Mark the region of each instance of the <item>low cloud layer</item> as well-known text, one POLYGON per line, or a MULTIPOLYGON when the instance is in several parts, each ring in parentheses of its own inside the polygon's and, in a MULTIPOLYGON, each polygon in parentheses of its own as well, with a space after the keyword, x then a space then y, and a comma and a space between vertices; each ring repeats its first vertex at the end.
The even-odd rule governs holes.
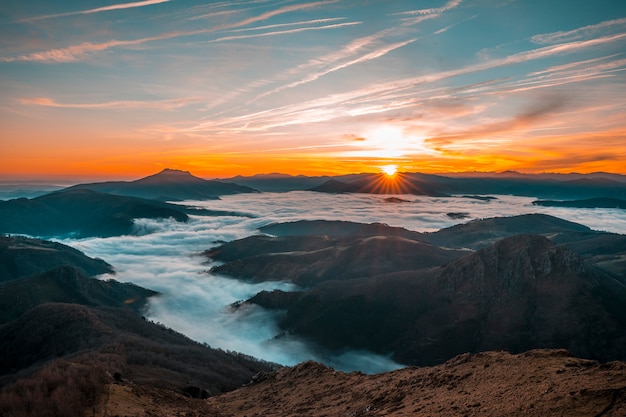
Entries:
POLYGON ((102 258, 113 265, 117 272, 115 279, 136 284, 159 291, 162 295, 153 299, 146 316, 213 347, 242 352, 263 359, 289 365, 309 359, 317 360, 342 370, 359 370, 372 373, 393 369, 400 366, 384 356, 358 351, 330 353, 292 337, 277 337, 279 330, 276 325, 277 313, 267 311, 257 306, 245 306, 236 310, 230 307, 232 303, 249 298, 261 290, 279 289, 290 290, 293 286, 287 283, 269 283, 251 284, 206 272, 211 266, 200 253, 223 242, 255 234, 258 227, 271 223, 304 219, 330 219, 385 223, 418 231, 432 231, 458 223, 446 213, 468 213, 467 220, 495 216, 507 216, 534 212, 550 214, 597 229, 626 233, 626 211, 607 209, 576 209, 532 206, 532 198, 505 196, 489 201, 461 198, 446 198, 403 196, 412 202, 396 204, 384 203, 384 196, 313 194, 306 191, 278 194, 258 194, 227 196, 220 200, 190 203, 207 208, 247 213, 255 217, 209 217, 193 216, 187 224, 168 220, 138 220, 135 226, 136 236, 129 236, 63 241, 89 255, 102 258))

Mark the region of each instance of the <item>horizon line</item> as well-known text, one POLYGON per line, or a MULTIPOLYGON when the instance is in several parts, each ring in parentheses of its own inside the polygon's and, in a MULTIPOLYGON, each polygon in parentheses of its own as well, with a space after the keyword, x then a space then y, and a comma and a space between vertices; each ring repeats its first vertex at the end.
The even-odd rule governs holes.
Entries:
MULTIPOLYGON (((238 177, 246 178, 280 176, 285 177, 305 177, 314 178, 327 177, 332 178, 353 175, 373 175, 382 174, 382 170, 344 173, 320 173, 316 174, 290 173, 277 171, 269 172, 262 172, 251 174, 241 174, 218 176, 204 176, 200 174, 194 174, 191 170, 167 167, 151 173, 134 175, 130 174, 37 174, 6 174, 0 173, 0 186, 27 184, 56 185, 75 185, 85 181, 96 182, 119 181, 133 181, 158 174, 168 170, 186 173, 205 180, 230 180, 238 177)), ((456 171, 424 172, 417 170, 406 171, 398 170, 396 174, 417 174, 439 176, 500 176, 504 175, 533 176, 565 176, 569 175, 584 176, 602 175, 626 177, 626 173, 611 172, 607 171, 579 172, 575 171, 563 172, 546 171, 538 172, 527 172, 515 170, 491 171, 456 171)))

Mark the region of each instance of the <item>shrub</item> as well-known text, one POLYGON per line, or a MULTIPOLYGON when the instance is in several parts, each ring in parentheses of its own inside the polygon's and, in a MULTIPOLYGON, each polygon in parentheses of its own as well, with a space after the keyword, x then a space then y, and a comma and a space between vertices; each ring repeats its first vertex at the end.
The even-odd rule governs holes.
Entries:
POLYGON ((0 392, 0 415, 7 417, 83 417, 87 411, 93 408, 100 397, 104 392, 108 378, 104 370, 100 367, 62 360, 58 360, 50 364, 29 378, 23 378, 11 385, 4 387, 0 392))

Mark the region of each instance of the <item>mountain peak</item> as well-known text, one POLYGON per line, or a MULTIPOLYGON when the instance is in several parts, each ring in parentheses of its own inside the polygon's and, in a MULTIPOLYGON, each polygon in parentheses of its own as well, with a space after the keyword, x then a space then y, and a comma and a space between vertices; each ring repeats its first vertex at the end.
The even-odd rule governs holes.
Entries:
POLYGON ((166 168, 164 169, 155 175, 179 175, 194 176, 188 171, 180 170, 176 169, 166 168))
POLYGON ((206 180, 195 176, 188 171, 178 170, 176 169, 166 168, 156 174, 151 175, 132 182, 142 184, 156 184, 179 183, 190 183, 188 182, 196 183, 205 182, 206 180))
POLYGON ((441 283, 456 290, 462 287, 465 294, 472 293, 476 296, 482 296, 486 294, 490 297, 515 296, 518 300, 522 295, 528 296, 540 286, 559 286, 564 293, 582 282, 572 277, 581 277, 587 268, 582 259, 565 247, 556 245, 545 236, 522 234, 505 238, 488 247, 450 263, 443 269, 440 279, 441 283))

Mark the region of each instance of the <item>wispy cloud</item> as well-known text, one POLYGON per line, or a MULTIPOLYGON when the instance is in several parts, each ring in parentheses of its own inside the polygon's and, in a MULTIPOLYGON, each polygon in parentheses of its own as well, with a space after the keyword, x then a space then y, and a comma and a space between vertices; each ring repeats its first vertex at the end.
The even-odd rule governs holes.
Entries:
POLYGON ((582 41, 576 41, 543 47, 510 55, 502 58, 498 58, 456 69, 407 79, 392 83, 395 86, 407 85, 438 81, 449 78, 468 74, 487 70, 508 65, 513 65, 540 59, 577 52, 585 49, 626 39, 626 32, 614 35, 608 36, 582 41))
POLYGON ((523 62, 536 59, 543 58, 555 55, 571 53, 588 48, 621 40, 626 38, 626 33, 621 33, 613 35, 587 40, 581 41, 575 41, 544 47, 538 49, 515 54, 503 59, 494 60, 494 64, 499 65, 503 65, 523 62))
MULTIPOLYGON (((578 41, 543 47, 451 70, 431 73, 384 83, 369 85, 363 88, 294 104, 267 109, 263 111, 211 120, 191 127, 189 131, 209 133, 218 131, 236 133, 246 132, 253 133, 283 128, 287 126, 330 121, 336 119, 370 115, 410 109, 433 100, 446 99, 465 94, 470 96, 512 93, 592 80, 611 76, 610 71, 621 71, 624 63, 620 60, 586 66, 575 73, 565 71, 573 67, 554 68, 551 72, 532 75, 520 80, 499 79, 452 90, 436 86, 440 81, 509 65, 513 65, 575 52, 624 39, 626 34, 618 34, 590 40, 578 41)), ((410 40, 382 47, 345 61, 351 50, 357 50, 379 38, 371 37, 358 40, 317 64, 329 65, 322 70, 308 74, 302 79, 266 92, 262 96, 311 81, 333 71, 378 57, 415 40, 410 40)), ((504 129, 513 125, 519 127, 521 122, 531 120, 521 116, 515 121, 508 121, 502 124, 495 124, 478 131, 471 137, 476 139, 478 135, 504 129)), ((462 134, 452 136, 449 140, 460 140, 462 134)), ((315 65, 311 61, 307 66, 315 65)))
MULTIPOLYGON (((220 100, 213 101, 211 106, 215 107, 233 99, 243 93, 247 93, 259 88, 298 77, 299 81, 292 81, 291 83, 298 82, 310 76, 306 72, 313 71, 319 71, 323 68, 328 68, 338 65, 339 62, 349 59, 353 59, 354 55, 362 52, 388 34, 390 30, 383 30, 371 35, 353 40, 338 50, 312 59, 306 62, 279 74, 271 79, 257 80, 227 94, 220 100)), ((261 93, 249 102, 253 102, 259 99, 283 90, 289 88, 283 85, 272 90, 261 93)))
POLYGON ((485 140, 491 143, 507 142, 508 139, 505 134, 522 129, 526 129, 532 124, 550 117, 554 114, 563 109, 566 104, 566 99, 560 95, 546 95, 513 117, 495 121, 491 123, 478 124, 457 132, 440 134, 430 138, 428 142, 436 148, 445 147, 452 149, 456 147, 464 148, 467 143, 475 143, 476 140, 485 140), (495 139, 491 137, 495 135, 495 139))
POLYGON ((417 15, 421 15, 438 14, 454 8, 460 5, 463 0, 451 0, 442 7, 438 8, 421 9, 413 10, 402 12, 391 14, 394 15, 409 15, 413 16, 417 15))
POLYGON ((595 35, 599 31, 615 27, 626 27, 626 18, 621 18, 602 22, 594 25, 590 25, 567 31, 562 31, 545 34, 534 35, 531 39, 532 42, 539 44, 549 44, 574 40, 595 35))
MULTIPOLYGON (((292 5, 268 11, 259 15, 234 22, 224 24, 206 29, 191 31, 176 31, 154 36, 130 40, 113 40, 100 43, 84 42, 78 45, 37 52, 10 57, 0 57, 0 62, 29 62, 52 63, 75 62, 83 59, 90 54, 118 47, 135 46, 150 42, 175 38, 183 36, 188 36, 211 33, 223 30, 245 26, 252 23, 268 19, 273 16, 305 9, 313 8, 334 3, 340 0, 325 0, 315 2, 292 5)), ((80 14, 93 13, 114 8, 138 7, 170 0, 149 0, 141 2, 115 5, 79 12, 73 12, 73 14, 80 14)))
POLYGON ((204 14, 191 17, 189 20, 198 20, 217 17, 222 16, 230 15, 238 12, 238 10, 222 10, 224 11, 219 11, 207 13, 204 14))
POLYGON ((260 95, 259 98, 291 88, 314 81, 326 75, 345 68, 358 64, 382 57, 390 52, 412 43, 416 41, 416 39, 412 39, 405 41, 396 43, 391 45, 387 45, 378 49, 351 60, 326 69, 322 71, 310 74, 303 79, 288 84, 267 92, 260 95))
POLYGON ((253 31, 269 29, 273 29, 283 27, 315 24, 332 22, 346 19, 342 17, 338 17, 334 18, 314 19, 313 20, 293 22, 260 26, 250 28, 236 29, 229 31, 233 33, 242 32, 253 31))
POLYGON ((182 36, 192 36, 190 35, 205 33, 202 29, 201 31, 183 32, 173 32, 155 36, 131 40, 115 40, 99 43, 85 42, 78 45, 27 54, 11 57, 0 57, 0 62, 29 62, 54 63, 75 62, 83 59, 90 54, 103 51, 117 47, 135 46, 154 41, 170 39, 182 36))
POLYGON ((209 41, 207 41, 211 43, 245 39, 290 34, 308 31, 321 30, 335 29, 344 27, 348 26, 352 26, 361 24, 363 22, 346 22, 337 24, 321 26, 316 26, 297 28, 279 31, 256 33, 258 34, 240 35, 236 35, 220 37, 209 41))
MULTIPOLYGON (((413 18, 404 19, 401 25, 381 30, 371 35, 359 38, 352 41, 339 50, 308 61, 275 77, 273 81, 287 80, 299 76, 296 80, 262 93, 255 97, 252 101, 289 89, 309 83, 331 73, 362 63, 382 57, 392 51, 415 42, 417 38, 413 38, 385 45, 378 45, 373 49, 366 52, 366 48, 379 43, 388 36, 405 35, 405 26, 410 26, 423 20, 435 18, 441 14, 460 5, 463 0, 450 0, 443 7, 437 8, 415 10, 393 14, 392 15, 419 15, 418 21, 413 18), (355 56, 363 51, 362 56, 355 56)), ((451 26, 438 32, 440 33, 451 28, 451 26)), ((473 19, 475 15, 464 20, 465 21, 473 19)), ((270 79, 266 84, 272 82, 270 79)))
POLYGON ((463 0, 451 0, 443 6, 438 8, 420 9, 408 11, 397 13, 392 14, 391 16, 408 16, 401 19, 402 23, 406 26, 414 25, 421 22, 439 17, 442 14, 457 7, 461 4, 463 0))
POLYGON ((555 66, 550 67, 544 70, 532 72, 527 75, 534 76, 549 73, 559 72, 582 66, 593 63, 607 60, 613 58, 617 56, 617 53, 609 56, 590 59, 581 61, 577 61, 566 64, 555 66))
POLYGON ((223 24, 218 26, 211 31, 223 30, 228 29, 245 26, 256 22, 266 20, 277 15, 293 12, 306 9, 314 8, 338 2, 340 0, 326 0, 322 1, 298 4, 287 6, 277 9, 268 11, 259 15, 250 17, 246 19, 236 22, 223 24))
POLYGON ((48 107, 79 109, 117 109, 117 110, 132 109, 170 110, 183 107, 200 101, 200 99, 191 97, 151 101, 144 101, 128 100, 114 101, 95 103, 59 103, 53 99, 45 97, 39 97, 35 98, 23 98, 19 99, 20 104, 48 107))
POLYGON ((116 4, 108 6, 97 8, 79 11, 55 14, 34 17, 21 20, 21 22, 29 22, 53 18, 64 17, 69 16, 90 14, 108 11, 134 8, 148 6, 168 2, 171 0, 145 0, 137 2, 116 4))
POLYGON ((434 34, 439 34, 444 33, 453 28, 459 25, 459 24, 467 22, 476 18, 479 15, 475 15, 468 17, 468 18, 456 23, 450 25, 440 29, 434 32, 434 34))
POLYGON ((338 50, 310 60, 286 72, 282 77, 285 78, 295 75, 312 68, 318 68, 323 66, 334 65, 342 60, 350 58, 353 55, 362 51, 366 48, 382 38, 390 31, 384 30, 368 36, 355 39, 338 50))

